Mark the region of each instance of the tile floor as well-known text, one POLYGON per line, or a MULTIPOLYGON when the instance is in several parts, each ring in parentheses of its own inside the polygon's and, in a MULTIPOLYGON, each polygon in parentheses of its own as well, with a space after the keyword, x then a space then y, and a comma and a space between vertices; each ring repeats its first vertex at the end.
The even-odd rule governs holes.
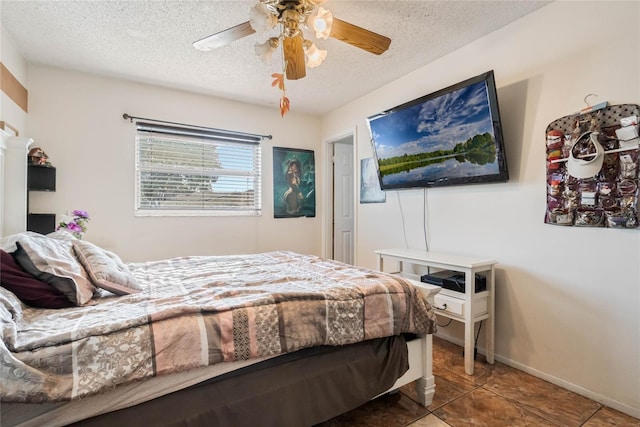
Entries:
POLYGON ((434 336, 434 362, 433 369, 436 381, 436 393, 432 403, 427 409, 418 404, 413 384, 403 387, 399 393, 383 396, 317 427, 438 427, 479 426, 495 427, 538 426, 583 426, 587 427, 614 426, 619 427, 640 426, 640 420, 636 419, 557 386, 497 362, 492 366, 487 364, 482 355, 478 355, 473 376, 464 374, 462 348, 434 336))

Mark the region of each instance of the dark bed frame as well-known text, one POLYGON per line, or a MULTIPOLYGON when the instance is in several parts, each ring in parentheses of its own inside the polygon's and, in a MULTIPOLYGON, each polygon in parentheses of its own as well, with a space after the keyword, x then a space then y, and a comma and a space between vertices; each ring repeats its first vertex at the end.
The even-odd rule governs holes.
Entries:
POLYGON ((301 350, 239 369, 193 386, 132 407, 104 414, 78 422, 73 426, 121 426, 130 425, 177 426, 238 427, 246 426, 277 427, 295 427, 312 426, 328 420, 359 406, 391 388, 398 378, 408 370, 408 353, 404 335, 372 340, 341 347, 320 347, 301 350))

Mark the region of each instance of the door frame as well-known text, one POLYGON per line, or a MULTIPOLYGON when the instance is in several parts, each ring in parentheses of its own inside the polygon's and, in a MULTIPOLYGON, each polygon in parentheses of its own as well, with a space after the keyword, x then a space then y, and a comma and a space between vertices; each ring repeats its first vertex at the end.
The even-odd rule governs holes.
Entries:
POLYGON ((358 227, 358 195, 359 173, 357 151, 357 128, 355 127, 336 134, 326 139, 324 144, 325 158, 325 180, 324 217, 322 238, 323 256, 328 259, 332 258, 333 252, 334 237, 333 228, 334 193, 333 144, 348 138, 350 138, 352 143, 353 157, 353 170, 354 174, 353 187, 354 242, 353 247, 353 259, 354 265, 357 265, 358 259, 357 245, 358 227))

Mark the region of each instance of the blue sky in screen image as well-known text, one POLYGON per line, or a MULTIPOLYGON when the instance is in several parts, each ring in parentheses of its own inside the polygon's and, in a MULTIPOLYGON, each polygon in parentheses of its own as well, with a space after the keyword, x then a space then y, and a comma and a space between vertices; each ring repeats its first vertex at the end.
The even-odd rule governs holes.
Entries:
POLYGON ((494 135, 485 81, 482 81, 446 94, 430 100, 376 119, 371 121, 370 125, 376 149, 376 153, 379 159, 384 159, 406 154, 414 154, 439 150, 451 150, 456 144, 464 142, 477 134, 489 133, 494 135))

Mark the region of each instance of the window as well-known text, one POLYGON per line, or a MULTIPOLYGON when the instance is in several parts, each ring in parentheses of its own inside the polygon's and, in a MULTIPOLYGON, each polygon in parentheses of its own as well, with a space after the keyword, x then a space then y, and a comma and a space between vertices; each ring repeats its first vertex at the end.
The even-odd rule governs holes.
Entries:
POLYGON ((186 128, 137 122, 136 149, 136 215, 180 216, 189 215, 199 216, 214 215, 261 215, 261 136, 202 128, 186 128))

